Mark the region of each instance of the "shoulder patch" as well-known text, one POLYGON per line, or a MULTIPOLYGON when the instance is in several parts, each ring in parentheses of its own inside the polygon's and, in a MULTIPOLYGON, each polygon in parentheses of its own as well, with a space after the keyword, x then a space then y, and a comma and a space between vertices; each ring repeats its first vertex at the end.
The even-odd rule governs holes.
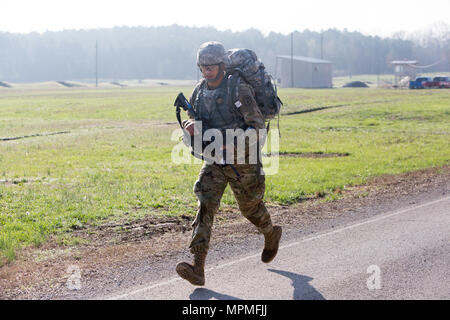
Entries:
POLYGON ((251 105, 252 104, 252 100, 251 96, 247 95, 245 95, 242 99, 243 104, 247 106, 251 105))

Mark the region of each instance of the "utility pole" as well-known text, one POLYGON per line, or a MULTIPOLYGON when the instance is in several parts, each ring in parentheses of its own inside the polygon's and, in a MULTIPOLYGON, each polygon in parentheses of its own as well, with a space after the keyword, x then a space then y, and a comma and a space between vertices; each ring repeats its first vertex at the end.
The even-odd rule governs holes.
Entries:
POLYGON ((323 61, 323 30, 321 33, 321 58, 323 61))
POLYGON ((377 63, 377 88, 381 87, 380 86, 380 74, 379 67, 379 63, 377 63))
POLYGON ((294 67, 293 50, 293 31, 291 34, 291 87, 294 88, 294 67))
POLYGON ((275 81, 278 85, 278 73, 277 75, 278 67, 278 58, 276 55, 275 68, 275 73, 274 71, 275 77, 275 81))
POLYGON ((96 83, 96 87, 98 87, 98 42, 96 39, 95 52, 96 52, 95 55, 95 73, 96 83))
POLYGON ((380 59, 379 46, 378 43, 375 44, 376 48, 375 52, 376 52, 377 69, 377 88, 381 87, 380 86, 380 59))
POLYGON ((448 69, 449 73, 449 77, 450 75, 450 47, 448 50, 448 63, 449 71, 448 69))

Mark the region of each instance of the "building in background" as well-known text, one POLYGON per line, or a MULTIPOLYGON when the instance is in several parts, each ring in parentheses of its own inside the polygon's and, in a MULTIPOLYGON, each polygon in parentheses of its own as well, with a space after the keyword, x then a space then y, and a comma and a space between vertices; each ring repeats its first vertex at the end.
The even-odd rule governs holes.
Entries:
POLYGON ((299 56, 279 55, 276 62, 276 76, 277 85, 283 88, 332 88, 332 63, 331 61, 299 56), (293 68, 291 68, 291 63, 293 60, 293 68))

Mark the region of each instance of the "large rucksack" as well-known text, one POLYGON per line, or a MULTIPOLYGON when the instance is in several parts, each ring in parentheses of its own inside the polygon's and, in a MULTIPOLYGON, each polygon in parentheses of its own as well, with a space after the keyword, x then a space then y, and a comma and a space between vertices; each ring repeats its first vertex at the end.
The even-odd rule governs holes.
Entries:
MULTIPOLYGON (((279 114, 282 103, 277 94, 277 89, 272 77, 265 69, 265 66, 252 50, 248 49, 232 49, 227 51, 230 62, 227 67, 227 74, 231 76, 230 79, 232 86, 236 87, 241 77, 246 82, 252 86, 255 92, 255 99, 265 120, 270 120, 279 114)), ((233 90, 232 97, 233 101, 237 99, 237 90, 233 90)))

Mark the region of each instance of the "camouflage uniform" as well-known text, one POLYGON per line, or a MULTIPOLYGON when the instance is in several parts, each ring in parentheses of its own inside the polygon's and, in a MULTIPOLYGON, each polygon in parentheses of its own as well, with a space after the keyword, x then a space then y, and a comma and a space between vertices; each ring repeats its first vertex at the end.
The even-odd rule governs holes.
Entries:
MULTIPOLYGON (((195 285, 204 285, 205 281, 204 268, 210 240, 214 216, 218 210, 224 190, 229 183, 243 215, 258 228, 260 232, 264 234, 265 243, 261 258, 263 262, 268 263, 275 257, 282 231, 280 226, 272 226, 271 218, 263 202, 263 198, 265 190, 265 176, 261 174, 262 165, 258 160, 256 164, 250 164, 248 155, 246 151, 244 164, 237 164, 237 151, 235 145, 235 152, 234 165, 205 162, 200 172, 199 177, 194 186, 194 192, 198 199, 198 211, 193 226, 192 240, 189 247, 194 255, 194 263, 181 262, 177 264, 176 270, 180 277, 195 285)), ((222 44, 215 42, 209 42, 202 45, 197 54, 197 64, 200 68, 210 65, 219 65, 219 71, 214 79, 207 80, 215 85, 213 90, 209 88, 206 79, 198 84, 189 100, 195 111, 195 118, 193 113, 188 112, 189 116, 196 123, 203 122, 207 125, 203 129, 217 129, 224 133, 228 128, 233 130, 240 129, 245 130, 250 127, 257 130, 266 128, 264 119, 255 101, 253 88, 247 84, 232 81, 222 73, 225 67, 230 61, 222 44), (219 87, 215 86, 220 81, 219 87)), ((191 128, 191 122, 186 120, 184 128, 191 128)), ((226 148, 231 147, 235 143, 226 143, 226 148)), ((246 148, 252 143, 249 138, 246 148)), ((195 130, 190 135, 195 134, 195 130)))
MULTIPOLYGON (((194 186, 194 192, 198 199, 198 213, 193 225, 193 233, 190 245, 192 253, 208 251, 214 216, 218 210, 223 193, 228 183, 229 183, 242 213, 250 222, 254 224, 261 233, 269 233, 272 229, 271 218, 263 202, 265 187, 265 176, 260 173, 261 163, 255 164, 233 164, 239 175, 239 179, 230 165, 210 164, 205 162, 200 172, 199 177, 194 186)), ((209 128, 226 129, 244 129, 248 126, 258 129, 265 129, 264 119, 255 101, 252 87, 244 83, 239 84, 238 97, 242 105, 238 108, 228 101, 229 97, 223 94, 227 89, 227 81, 225 77, 221 85, 216 90, 208 90, 205 83, 201 82, 194 90, 190 101, 199 117, 195 120, 206 121, 209 128), (201 100, 204 96, 214 97, 211 106, 201 100), (216 110, 209 110, 212 106, 216 110)), ((190 118, 194 119, 193 115, 189 114, 190 118)))

